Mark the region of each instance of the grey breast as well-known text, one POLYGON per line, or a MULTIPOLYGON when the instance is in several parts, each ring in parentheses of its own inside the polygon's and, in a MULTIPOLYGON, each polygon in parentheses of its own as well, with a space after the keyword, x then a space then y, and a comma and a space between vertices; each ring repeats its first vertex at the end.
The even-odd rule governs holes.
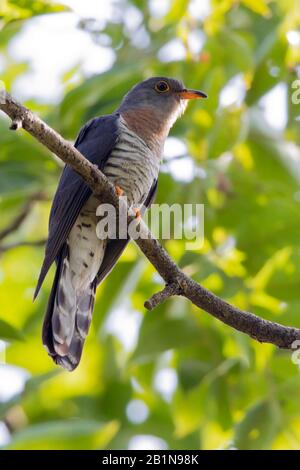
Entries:
POLYGON ((150 190, 154 180, 157 178, 159 170, 159 156, 154 153, 138 135, 128 128, 124 120, 120 117, 120 132, 118 140, 108 159, 103 171, 106 176, 111 180, 113 184, 118 186, 123 189, 128 199, 128 205, 139 205, 144 202, 150 190))

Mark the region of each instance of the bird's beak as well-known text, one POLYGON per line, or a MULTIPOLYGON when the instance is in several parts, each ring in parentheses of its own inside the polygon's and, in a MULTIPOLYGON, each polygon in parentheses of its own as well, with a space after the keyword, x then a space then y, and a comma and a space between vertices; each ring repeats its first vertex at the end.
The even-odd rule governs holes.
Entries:
POLYGON ((177 92, 180 98, 183 99, 189 100, 192 99, 203 99, 207 98, 207 96, 204 92, 196 90, 188 89, 184 89, 177 92))

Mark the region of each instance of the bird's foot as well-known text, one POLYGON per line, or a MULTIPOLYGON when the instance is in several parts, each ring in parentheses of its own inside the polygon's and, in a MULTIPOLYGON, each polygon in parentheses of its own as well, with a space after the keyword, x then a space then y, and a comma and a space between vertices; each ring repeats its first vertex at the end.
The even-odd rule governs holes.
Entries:
POLYGON ((116 193, 118 197, 120 197, 124 195, 124 190, 122 188, 117 185, 116 184, 115 189, 116 193))
POLYGON ((132 212, 133 211, 135 215, 135 219, 139 219, 138 220, 142 218, 141 212, 140 209, 136 208, 132 208, 132 212))

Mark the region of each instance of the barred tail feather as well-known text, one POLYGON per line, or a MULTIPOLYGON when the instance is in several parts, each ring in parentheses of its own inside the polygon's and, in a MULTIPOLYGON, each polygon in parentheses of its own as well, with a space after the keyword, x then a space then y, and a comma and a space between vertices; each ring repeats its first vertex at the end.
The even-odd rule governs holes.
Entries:
POLYGON ((66 246, 63 251, 58 262, 57 269, 48 305, 43 327, 43 343, 55 362, 70 371, 76 368, 80 361, 84 342, 87 335, 91 321, 96 287, 96 282, 94 282, 82 292, 75 289, 72 284, 69 266, 69 258, 68 247, 66 246))
POLYGON ((73 322, 73 328, 71 340, 67 350, 66 354, 57 354, 55 358, 55 362, 64 368, 70 371, 74 370, 78 365, 80 361, 82 353, 84 342, 89 330, 90 324, 92 319, 92 315, 94 304, 96 285, 95 281, 89 288, 87 292, 75 295, 76 299, 76 310, 73 322))

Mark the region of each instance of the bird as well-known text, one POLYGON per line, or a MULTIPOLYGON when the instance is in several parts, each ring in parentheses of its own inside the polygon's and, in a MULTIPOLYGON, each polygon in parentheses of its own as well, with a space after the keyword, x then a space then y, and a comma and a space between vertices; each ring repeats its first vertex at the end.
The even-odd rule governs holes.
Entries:
MULTIPOLYGON (((70 166, 65 165, 55 194, 50 212, 48 234, 44 259, 38 280, 34 298, 36 298, 51 266, 55 261, 56 269, 42 328, 42 342, 54 362, 70 372, 79 365, 82 354, 83 346, 89 330, 93 312, 96 289, 114 266, 128 243, 129 238, 105 239, 97 236, 96 227, 99 220, 96 211, 101 202, 93 193, 81 177, 70 166)), ((114 186, 118 195, 126 195, 128 204, 135 208, 136 214, 140 215, 140 207, 148 208, 154 200, 157 190, 159 170, 165 141, 173 124, 184 112, 189 100, 208 97, 204 92, 186 88, 180 80, 164 77, 151 77, 135 85, 124 97, 119 107, 112 114, 94 118, 85 124, 80 130, 74 145, 88 160, 99 168, 114 186)))

